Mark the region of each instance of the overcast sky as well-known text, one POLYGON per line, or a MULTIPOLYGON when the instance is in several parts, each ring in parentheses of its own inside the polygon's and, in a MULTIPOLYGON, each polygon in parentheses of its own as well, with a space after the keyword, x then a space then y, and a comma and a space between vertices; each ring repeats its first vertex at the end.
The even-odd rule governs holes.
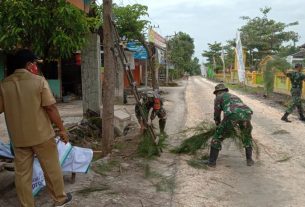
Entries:
POLYGON ((265 6, 272 7, 269 17, 281 22, 288 23, 298 21, 300 25, 291 27, 291 30, 298 32, 301 37, 299 44, 305 44, 305 0, 114 0, 115 3, 122 5, 138 3, 148 6, 149 18, 153 25, 160 27, 155 30, 163 36, 170 35, 180 31, 188 33, 195 41, 195 56, 202 60, 201 52, 205 49, 207 49, 207 44, 216 41, 225 43, 226 40, 235 38, 237 29, 243 25, 244 21, 239 18, 241 16, 247 16, 254 17, 260 15, 259 9, 265 7, 265 6))

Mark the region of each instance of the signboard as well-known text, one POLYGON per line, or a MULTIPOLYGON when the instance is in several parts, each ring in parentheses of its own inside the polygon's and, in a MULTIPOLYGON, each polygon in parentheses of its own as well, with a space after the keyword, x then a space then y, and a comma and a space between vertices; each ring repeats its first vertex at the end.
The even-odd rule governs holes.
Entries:
POLYGON ((137 44, 139 43, 133 42, 128 42, 127 45, 127 49, 133 52, 134 52, 134 59, 140 60, 144 60, 148 59, 148 55, 146 50, 144 46, 137 44))
POLYGON ((237 32, 236 43, 236 51, 237 63, 237 67, 239 80, 240 82, 244 82, 245 80, 245 69, 243 53, 242 45, 240 37, 240 32, 237 32))
POLYGON ((159 34, 156 32, 151 28, 150 28, 148 32, 148 41, 155 44, 158 47, 162 48, 166 48, 166 42, 165 38, 164 38, 159 34))
POLYGON ((165 51, 161 49, 157 48, 156 47, 157 54, 156 52, 157 56, 157 60, 159 64, 166 64, 165 53, 165 51))

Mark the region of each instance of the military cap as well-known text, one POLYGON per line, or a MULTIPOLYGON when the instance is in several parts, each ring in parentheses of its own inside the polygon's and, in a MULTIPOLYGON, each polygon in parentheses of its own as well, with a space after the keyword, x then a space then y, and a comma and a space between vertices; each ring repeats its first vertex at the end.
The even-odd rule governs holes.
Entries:
POLYGON ((222 83, 221 83, 217 85, 216 84, 215 89, 213 93, 215 94, 220 91, 229 91, 229 89, 222 83))

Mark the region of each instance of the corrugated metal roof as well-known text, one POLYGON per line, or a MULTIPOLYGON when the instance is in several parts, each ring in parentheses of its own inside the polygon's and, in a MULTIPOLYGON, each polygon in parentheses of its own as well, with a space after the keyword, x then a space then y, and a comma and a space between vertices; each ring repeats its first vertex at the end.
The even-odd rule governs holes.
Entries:
POLYGON ((305 50, 302 50, 292 55, 294 59, 295 58, 305 58, 305 50))

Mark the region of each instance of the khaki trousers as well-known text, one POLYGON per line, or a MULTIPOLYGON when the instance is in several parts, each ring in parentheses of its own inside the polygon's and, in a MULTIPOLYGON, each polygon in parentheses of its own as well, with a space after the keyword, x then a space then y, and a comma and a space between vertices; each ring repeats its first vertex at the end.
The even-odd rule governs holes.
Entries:
POLYGON ((66 195, 64 191, 64 186, 63 177, 59 161, 58 152, 54 137, 41 144, 29 147, 14 147, 15 157, 15 182, 17 194, 22 207, 34 207, 34 199, 32 195, 32 178, 33 168, 34 154, 36 155, 39 161, 43 171, 47 187, 55 203, 59 203, 60 204, 64 202, 66 198, 66 195))

